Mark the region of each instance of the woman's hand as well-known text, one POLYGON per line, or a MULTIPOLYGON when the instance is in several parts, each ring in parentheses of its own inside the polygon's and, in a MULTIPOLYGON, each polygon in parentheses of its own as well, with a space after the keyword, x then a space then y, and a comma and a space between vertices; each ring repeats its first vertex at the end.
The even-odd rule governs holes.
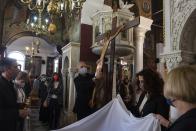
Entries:
POLYGON ((159 121, 161 125, 167 128, 170 126, 170 121, 166 119, 162 116, 160 114, 156 114, 156 117, 159 121))
POLYGON ((89 107, 92 108, 96 105, 95 104, 93 100, 90 100, 89 103, 89 107))
POLYGON ((20 109, 19 112, 19 116, 23 118, 25 118, 28 114, 29 113, 27 109, 20 109))

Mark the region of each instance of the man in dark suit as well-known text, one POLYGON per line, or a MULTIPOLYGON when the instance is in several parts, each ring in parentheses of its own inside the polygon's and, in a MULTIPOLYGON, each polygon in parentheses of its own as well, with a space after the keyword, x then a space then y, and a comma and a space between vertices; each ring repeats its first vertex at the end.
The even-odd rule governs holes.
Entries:
POLYGON ((0 60, 0 70, 1 74, 0 79, 0 131, 16 131, 16 125, 19 115, 23 117, 27 116, 27 112, 23 110, 20 110, 20 112, 16 102, 17 98, 17 95, 13 85, 12 81, 15 77, 19 71, 17 67, 17 63, 16 60, 8 58, 2 58, 4 59, 0 60))
POLYGON ((76 98, 75 105, 73 111, 73 112, 77 114, 77 119, 79 120, 91 114, 92 113, 91 109, 89 105, 90 99, 91 99, 94 86, 94 83, 92 79, 95 76, 88 73, 87 72, 87 66, 84 62, 80 62, 79 67, 79 73, 77 77, 74 80, 77 95, 76 98))

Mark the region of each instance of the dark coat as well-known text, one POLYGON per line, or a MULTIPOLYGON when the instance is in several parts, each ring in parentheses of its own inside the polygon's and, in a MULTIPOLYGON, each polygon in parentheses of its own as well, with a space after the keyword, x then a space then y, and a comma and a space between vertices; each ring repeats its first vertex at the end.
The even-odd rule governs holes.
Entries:
MULTIPOLYGON (((140 100, 142 96, 141 94, 138 104, 134 107, 133 106, 134 110, 133 108, 134 111, 132 113, 137 117, 142 117, 147 115, 151 113, 158 114, 162 115, 164 118, 169 119, 169 106, 166 101, 165 97, 162 95, 157 95, 149 97, 148 98, 148 99, 143 108, 141 112, 139 114, 139 107, 141 103, 142 99, 140 102, 140 100)), ((142 94, 144 95, 143 92, 142 94)))
POLYGON ((39 90, 38 95, 41 101, 41 103, 39 113, 39 120, 43 122, 47 122, 48 120, 49 113, 48 112, 48 107, 44 107, 43 104, 46 99, 48 94, 48 89, 49 91, 48 87, 43 83, 45 82, 41 82, 40 85, 40 86, 39 90))
POLYGON ((40 82, 40 86, 39 90, 38 95, 41 100, 41 104, 42 103, 45 101, 48 94, 48 90, 49 90, 47 86, 43 83, 45 82, 40 82))
POLYGON ((81 116, 79 115, 80 118, 77 119, 83 118, 87 116, 91 113, 91 110, 89 106, 89 102, 92 96, 93 89, 94 87, 94 83, 92 79, 95 76, 87 73, 85 76, 79 75, 74 79, 75 89, 76 87, 76 92, 77 94, 75 103, 73 111, 74 112, 78 114, 76 115, 81 114, 81 116))
MULTIPOLYGON (((136 116, 141 116, 143 117, 151 113, 158 114, 162 115, 164 118, 169 119, 169 105, 168 105, 166 100, 164 96, 162 95, 152 95, 154 96, 149 96, 147 101, 144 106, 140 114, 139 111, 139 106, 141 105, 137 105, 136 107, 136 111, 133 112, 136 112, 136 116)), ((162 126, 161 129, 163 131, 167 130, 166 129, 166 128, 162 126)))
POLYGON ((187 131, 185 130, 190 131, 196 131, 196 109, 193 109, 184 114, 180 117, 172 124, 168 130, 169 131, 187 131))
POLYGON ((17 104, 17 95, 12 82, 8 81, 4 78, 1 75, 0 78, 0 131, 16 131, 16 127, 17 121, 19 117, 19 110, 17 104))
POLYGON ((163 116, 164 118, 169 119, 169 106, 166 101, 165 97, 162 95, 158 95, 154 96, 151 96, 147 101, 142 110, 142 114, 140 115, 145 116, 151 113, 159 114, 163 116))
POLYGON ((53 82, 49 84, 49 90, 48 99, 49 103, 48 107, 49 115, 49 126, 50 130, 53 130, 58 128, 59 127, 60 113, 61 109, 63 105, 63 87, 62 82, 59 82, 58 87, 56 88, 54 88, 54 82, 53 82), (57 98, 52 98, 53 95, 57 96, 57 98))

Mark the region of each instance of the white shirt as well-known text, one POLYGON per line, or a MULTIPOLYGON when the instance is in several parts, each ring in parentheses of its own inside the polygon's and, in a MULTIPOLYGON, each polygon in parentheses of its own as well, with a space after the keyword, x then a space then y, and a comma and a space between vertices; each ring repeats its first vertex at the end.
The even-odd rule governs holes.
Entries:
POLYGON ((25 103, 25 99, 26 97, 23 89, 19 87, 15 88, 17 89, 17 103, 25 103))

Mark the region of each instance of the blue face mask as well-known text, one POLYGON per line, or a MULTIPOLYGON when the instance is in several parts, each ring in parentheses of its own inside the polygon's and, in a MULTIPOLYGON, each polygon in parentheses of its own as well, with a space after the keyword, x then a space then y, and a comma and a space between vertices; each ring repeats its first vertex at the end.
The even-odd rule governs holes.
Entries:
POLYGON ((175 100, 176 99, 170 100, 172 99, 166 99, 167 103, 171 106, 175 107, 173 104, 173 103, 175 100))

